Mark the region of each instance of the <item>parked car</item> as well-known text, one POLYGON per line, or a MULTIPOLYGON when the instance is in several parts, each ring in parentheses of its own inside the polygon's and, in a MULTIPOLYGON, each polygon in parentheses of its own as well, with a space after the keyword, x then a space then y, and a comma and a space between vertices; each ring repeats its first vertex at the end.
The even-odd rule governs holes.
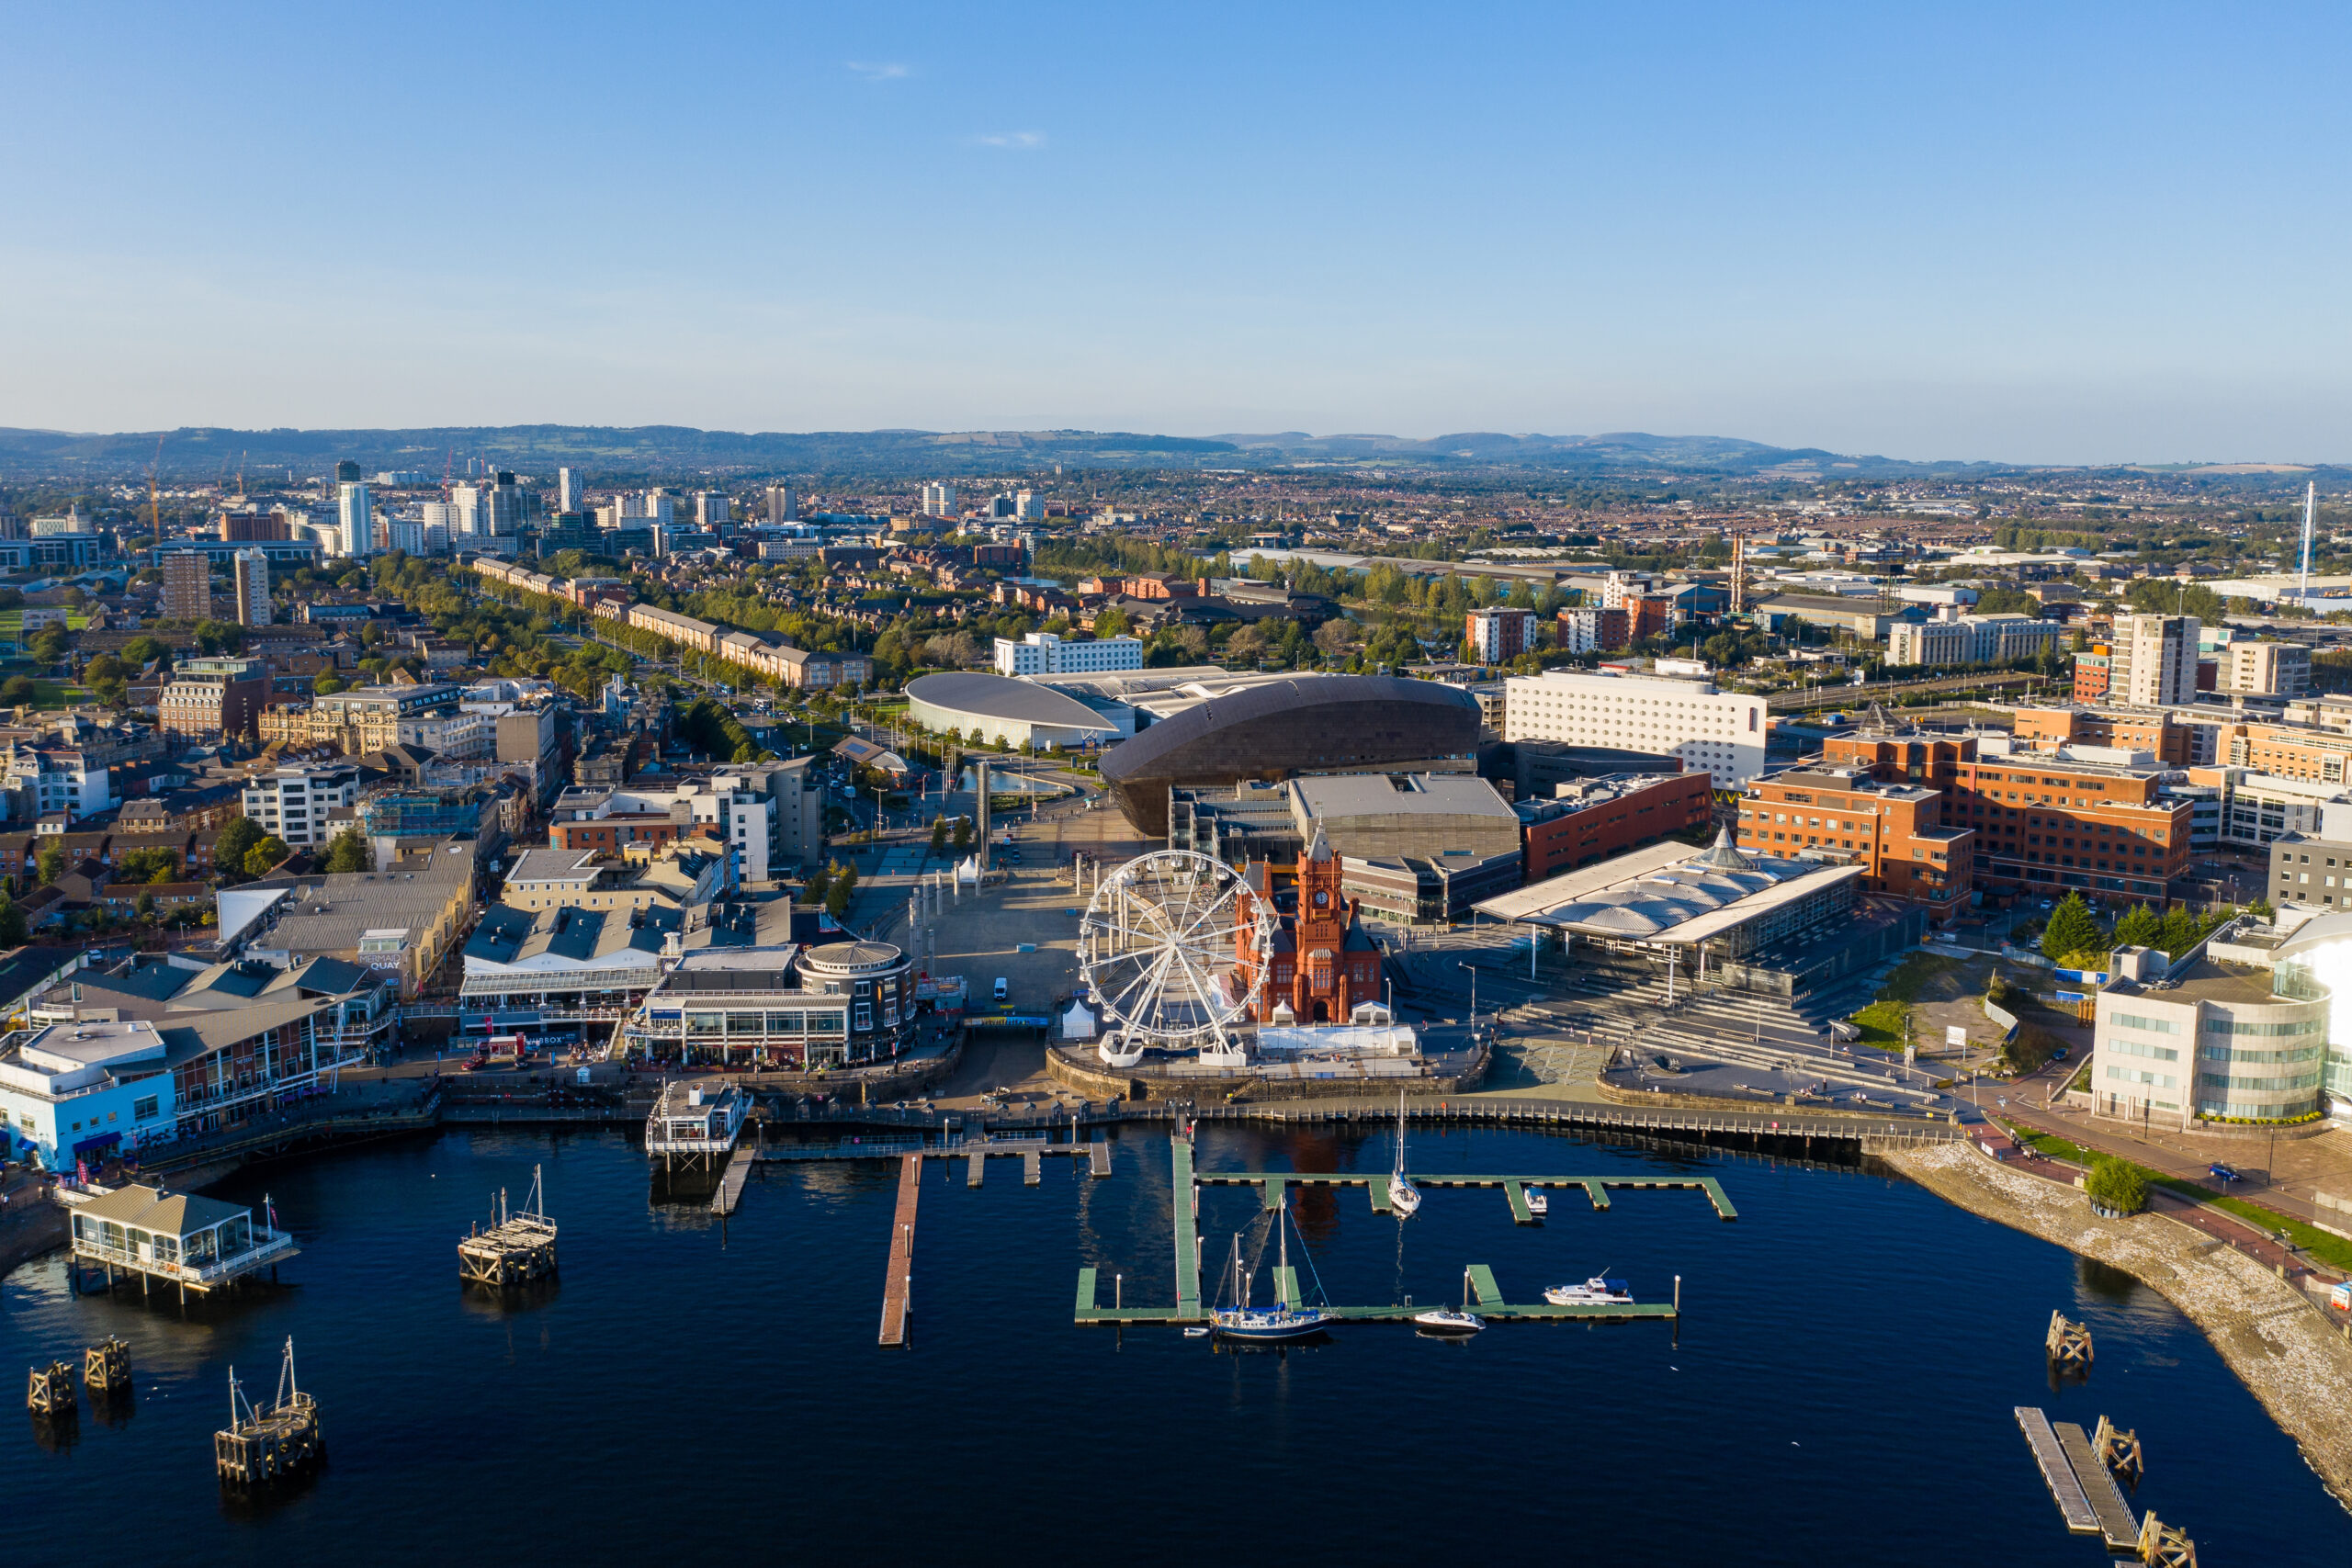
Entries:
POLYGON ((2209 1173, 2225 1183, 2234 1182, 2242 1179, 2240 1174, 2230 1165, 2221 1162, 2215 1162, 2209 1167, 2209 1173))

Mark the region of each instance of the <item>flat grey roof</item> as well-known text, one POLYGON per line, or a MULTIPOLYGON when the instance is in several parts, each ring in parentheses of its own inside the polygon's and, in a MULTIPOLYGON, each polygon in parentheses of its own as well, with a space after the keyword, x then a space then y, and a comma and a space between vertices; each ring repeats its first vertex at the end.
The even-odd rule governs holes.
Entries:
POLYGON ((1481 816, 1516 824, 1517 816, 1490 783, 1473 774, 1385 774, 1308 775, 1293 781, 1291 785, 1311 816, 1320 819, 1390 815, 1442 816, 1481 816))

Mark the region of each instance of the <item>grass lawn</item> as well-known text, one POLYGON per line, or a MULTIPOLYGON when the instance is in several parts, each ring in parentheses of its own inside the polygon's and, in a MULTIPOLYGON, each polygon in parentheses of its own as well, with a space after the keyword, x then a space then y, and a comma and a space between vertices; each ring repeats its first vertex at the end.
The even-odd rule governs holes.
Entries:
MULTIPOLYGON (((2253 1224, 2267 1232, 2285 1231, 2308 1255, 2340 1270, 2352 1271, 2352 1241, 2242 1199, 2216 1194, 2194 1181, 2134 1165, 2150 1186, 2158 1186, 2253 1224)), ((2012 1123, 2007 1128, 2022 1144, 2052 1157, 2086 1167, 2098 1156, 2093 1152, 2054 1134, 2034 1133, 2012 1123)))
POLYGON ((1885 978, 1874 999, 1851 1016, 1860 1032, 1857 1043, 1880 1049, 1901 1052, 1910 1043, 1912 1032, 1911 1006, 1929 981, 1962 966, 1960 959, 1922 951, 1911 953, 1885 978))

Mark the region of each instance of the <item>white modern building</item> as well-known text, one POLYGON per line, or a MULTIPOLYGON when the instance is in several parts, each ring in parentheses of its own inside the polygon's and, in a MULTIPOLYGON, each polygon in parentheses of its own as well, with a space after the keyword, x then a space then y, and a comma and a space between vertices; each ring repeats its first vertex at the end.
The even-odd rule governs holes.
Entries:
POLYGON ((1538 740, 1677 755, 1687 771, 1708 771, 1718 786, 1743 785, 1761 773, 1765 756, 1767 705, 1763 696, 1721 692, 1712 682, 1552 670, 1541 675, 1507 680, 1503 740, 1538 740))
POLYGON ((324 843, 328 837, 328 816, 333 809, 356 806, 359 792, 359 770, 355 766, 311 769, 285 768, 248 780, 244 792, 243 813, 267 833, 296 848, 324 843))
POLYGON ((2108 700, 2110 705, 2132 706, 2166 706, 2194 703, 2200 626, 2197 616, 2144 615, 2117 615, 2112 634, 2108 700))
POLYGON ((1142 646, 1137 638, 1124 636, 1090 641, 1066 641, 1057 634, 1031 632, 1019 641, 1000 637, 993 642, 996 671, 1006 676, 1077 674, 1140 670, 1143 666, 1142 646))
POLYGON ((174 1078, 166 1065, 167 1043, 152 1021, 59 1022, 0 1038, 0 1147, 17 1158, 29 1145, 48 1170, 71 1169, 76 1158, 96 1158, 133 1149, 147 1140, 175 1136, 174 1078))
POLYGON ((558 471, 558 503, 560 511, 568 513, 580 512, 582 508, 584 495, 580 477, 575 469, 563 466, 558 471))
POLYGON ((255 548, 238 552, 232 561, 237 618, 241 626, 258 626, 270 625, 272 619, 267 557, 262 550, 255 548))
POLYGON ((956 486, 944 482, 925 483, 922 494, 922 515, 934 518, 953 518, 956 514, 956 486))
POLYGON ((2307 962, 2294 962, 2281 947, 2269 968, 2217 961, 2197 949, 2176 964, 2163 953, 2126 946, 2114 954, 2119 975, 2098 997, 2089 1089, 2094 1114, 2147 1125, 2188 1129, 2197 1118, 2255 1123, 2292 1121, 2321 1110, 2332 1009, 2331 988, 2307 962))
POLYGON ((341 482, 338 487, 337 541, 340 554, 362 559, 373 554, 373 510, 368 485, 364 482, 341 482))

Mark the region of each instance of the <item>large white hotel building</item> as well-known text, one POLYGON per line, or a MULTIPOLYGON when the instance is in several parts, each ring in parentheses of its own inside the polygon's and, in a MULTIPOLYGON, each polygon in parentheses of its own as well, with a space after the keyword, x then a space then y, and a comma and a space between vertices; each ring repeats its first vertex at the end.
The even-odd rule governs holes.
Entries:
POLYGON ((1538 676, 1508 679, 1503 729, 1504 741, 1536 740, 1672 754, 1680 758, 1687 772, 1708 772, 1718 787, 1743 785, 1761 773, 1765 758, 1767 710, 1763 696, 1720 692, 1710 681, 1553 670, 1538 676))

